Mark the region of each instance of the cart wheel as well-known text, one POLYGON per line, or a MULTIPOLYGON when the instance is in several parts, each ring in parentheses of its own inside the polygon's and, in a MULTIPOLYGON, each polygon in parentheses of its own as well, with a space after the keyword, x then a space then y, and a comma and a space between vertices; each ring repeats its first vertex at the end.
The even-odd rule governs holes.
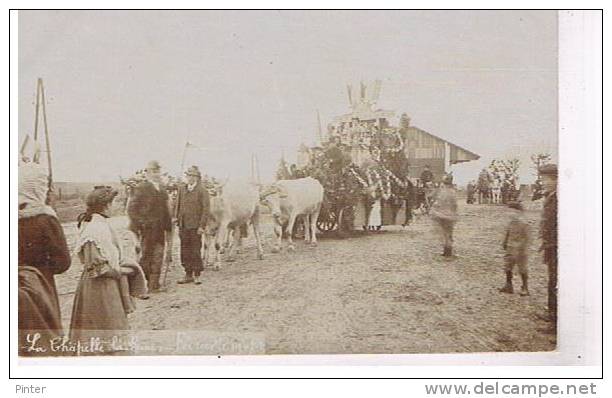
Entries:
POLYGON ((335 230, 337 226, 337 216, 335 212, 330 210, 330 211, 325 213, 321 213, 317 221, 317 227, 319 231, 324 232, 329 232, 335 230))

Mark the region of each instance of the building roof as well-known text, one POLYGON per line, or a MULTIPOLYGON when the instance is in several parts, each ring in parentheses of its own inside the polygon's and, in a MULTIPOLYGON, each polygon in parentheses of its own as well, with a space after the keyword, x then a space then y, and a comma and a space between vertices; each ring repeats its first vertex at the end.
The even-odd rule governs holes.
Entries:
POLYGON ((458 145, 452 143, 444 139, 426 131, 414 126, 410 126, 409 128, 414 129, 435 139, 441 141, 448 143, 451 147, 450 162, 454 164, 459 163, 480 159, 480 156, 458 145))

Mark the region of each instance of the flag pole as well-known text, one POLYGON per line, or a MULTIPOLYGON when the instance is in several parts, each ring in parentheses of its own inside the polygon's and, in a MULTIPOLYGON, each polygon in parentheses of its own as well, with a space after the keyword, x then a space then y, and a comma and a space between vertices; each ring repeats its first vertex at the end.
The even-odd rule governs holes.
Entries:
MULTIPOLYGON (((166 235, 166 244, 165 263, 162 281, 161 285, 166 287, 167 281, 167 276, 170 266, 173 261, 172 257, 173 255, 173 245, 176 226, 174 225, 174 221, 172 221, 171 229, 166 235)), ((177 190, 173 208, 173 213, 170 218, 173 219, 176 215, 178 218, 178 207, 180 199, 180 189, 177 184, 177 190)), ((183 173, 187 150, 190 144, 188 140, 186 140, 181 159, 180 171, 181 175, 183 173)))

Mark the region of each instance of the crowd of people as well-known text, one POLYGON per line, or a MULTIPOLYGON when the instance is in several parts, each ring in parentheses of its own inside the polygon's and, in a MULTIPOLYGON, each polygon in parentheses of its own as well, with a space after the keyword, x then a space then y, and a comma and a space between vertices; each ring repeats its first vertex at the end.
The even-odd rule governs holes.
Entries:
POLYGON ((520 193, 520 185, 518 176, 513 168, 518 166, 512 164, 511 166, 507 165, 500 170, 500 166, 493 165, 488 168, 483 168, 479 174, 477 179, 469 181, 466 188, 467 194, 466 204, 508 204, 517 200, 520 193))
MULTIPOLYGON (((129 218, 129 244, 125 247, 123 240, 110 221, 110 208, 118 192, 109 186, 96 186, 86 197, 86 211, 77 218, 78 236, 75 250, 82 268, 72 310, 69 334, 63 332, 55 275, 66 272, 71 265, 71 257, 63 230, 52 207, 48 205, 49 185, 46 171, 35 162, 21 162, 19 170, 19 343, 21 355, 56 355, 75 353, 66 342, 79 343, 78 354, 122 354, 128 351, 125 346, 117 343, 129 329, 128 314, 134 310, 134 299, 146 299, 165 290, 165 275, 162 271, 164 259, 171 257, 173 222, 179 228, 180 258, 185 273, 179 284, 200 284, 203 267, 201 248, 209 211, 209 194, 202 181, 202 174, 196 166, 189 167, 172 206, 161 178, 161 165, 153 160, 145 169, 145 179, 135 186, 128 201, 127 210, 129 218)), ((557 306, 557 167, 549 163, 541 168, 540 175, 546 198, 540 228, 544 263, 548 266, 548 313, 544 318, 551 322, 547 332, 556 332, 557 306)), ((529 241, 529 229, 522 215, 522 205, 513 200, 509 205, 514 211, 502 245, 506 253, 504 269, 507 283, 499 290, 504 293, 513 293, 513 271, 517 267, 522 280, 521 295, 529 295, 527 262, 529 241)), ((446 175, 437 189, 430 213, 441 232, 444 257, 453 258, 453 229, 458 220, 457 199, 451 175, 446 175)), ((421 176, 421 184, 429 185, 435 178, 427 167, 421 176)), ((370 219, 370 225, 381 225, 376 219, 370 219)))

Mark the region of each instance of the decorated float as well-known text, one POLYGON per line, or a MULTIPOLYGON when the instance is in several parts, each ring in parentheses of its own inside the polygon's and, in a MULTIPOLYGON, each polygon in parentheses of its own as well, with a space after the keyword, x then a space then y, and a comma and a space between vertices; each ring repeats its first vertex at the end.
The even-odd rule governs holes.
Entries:
POLYGON ((418 195, 421 184, 419 178, 426 165, 432 170, 436 181, 440 181, 453 164, 478 159, 479 156, 411 125, 408 116, 404 113, 398 119, 394 111, 376 108, 382 82, 376 81, 369 85, 361 83, 358 88, 347 86, 350 112, 332 119, 324 133, 319 123, 318 145, 310 147, 302 144, 298 151, 296 164, 289 167, 282 158, 277 175, 278 178, 296 178, 310 176, 320 181, 325 190, 324 204, 317 224, 320 231, 325 232, 335 231, 344 232, 365 229, 377 229, 390 225, 405 225, 409 223, 412 211, 421 205, 422 198, 418 195))

